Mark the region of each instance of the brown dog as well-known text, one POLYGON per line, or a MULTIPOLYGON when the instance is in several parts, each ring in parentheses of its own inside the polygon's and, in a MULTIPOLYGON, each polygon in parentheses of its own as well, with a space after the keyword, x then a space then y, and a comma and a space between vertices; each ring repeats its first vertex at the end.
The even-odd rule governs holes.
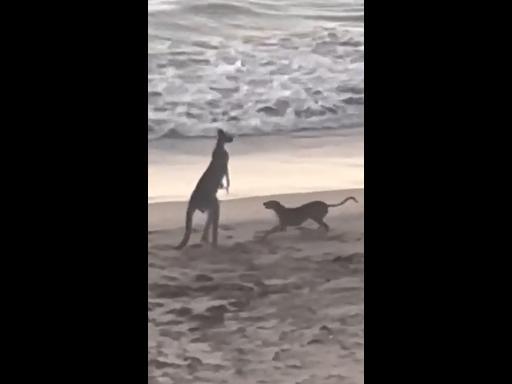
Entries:
POLYGON ((310 219, 316 222, 319 226, 324 228, 328 232, 330 227, 325 223, 324 219, 327 214, 330 207, 337 207, 342 205, 351 200, 358 203, 357 199, 351 195, 339 203, 330 205, 322 201, 316 201, 310 202, 295 208, 289 208, 285 207, 279 202, 275 200, 266 201, 263 204, 266 209, 270 209, 274 211, 278 217, 279 224, 266 232, 263 237, 264 238, 273 233, 278 232, 285 231, 288 226, 293 227, 303 224, 306 220, 310 219))

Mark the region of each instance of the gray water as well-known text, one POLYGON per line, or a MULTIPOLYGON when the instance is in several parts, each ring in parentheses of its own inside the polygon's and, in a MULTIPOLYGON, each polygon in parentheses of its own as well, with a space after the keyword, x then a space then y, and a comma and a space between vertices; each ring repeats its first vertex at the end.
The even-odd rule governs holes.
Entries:
POLYGON ((304 131, 320 134, 326 130, 344 130, 364 127, 364 1, 306 0, 239 0, 217 1, 193 0, 148 0, 148 140, 183 137, 214 136, 217 128, 223 128, 239 135, 263 135, 304 131))

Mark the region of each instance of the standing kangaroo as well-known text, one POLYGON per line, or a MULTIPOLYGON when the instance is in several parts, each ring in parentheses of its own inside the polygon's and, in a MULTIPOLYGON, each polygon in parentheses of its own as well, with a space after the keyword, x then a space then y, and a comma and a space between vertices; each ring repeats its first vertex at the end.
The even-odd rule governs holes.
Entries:
POLYGON ((226 191, 229 191, 230 182, 228 168, 229 155, 224 146, 225 143, 230 143, 234 140, 232 136, 219 129, 217 133, 217 142, 212 154, 212 158, 208 167, 199 180, 190 198, 186 214, 186 224, 185 233, 183 238, 179 245, 173 248, 178 250, 184 248, 189 241, 192 229, 192 219, 195 211, 208 212, 207 220, 202 234, 201 241, 208 242, 210 226, 212 229, 212 246, 216 247, 218 240, 218 228, 220 213, 220 209, 218 200, 216 196, 218 189, 223 188, 222 179, 226 176, 226 191))

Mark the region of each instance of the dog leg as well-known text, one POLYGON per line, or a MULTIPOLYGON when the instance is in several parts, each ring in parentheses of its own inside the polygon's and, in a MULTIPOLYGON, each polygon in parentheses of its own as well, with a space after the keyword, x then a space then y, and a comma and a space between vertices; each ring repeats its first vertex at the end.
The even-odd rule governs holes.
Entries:
POLYGON ((325 222, 323 219, 313 219, 320 227, 325 229, 326 232, 329 232, 330 228, 329 227, 325 222))
POLYGON ((286 228, 279 224, 267 231, 266 231, 262 237, 262 239, 265 239, 271 234, 279 232, 282 232, 286 230, 286 228))

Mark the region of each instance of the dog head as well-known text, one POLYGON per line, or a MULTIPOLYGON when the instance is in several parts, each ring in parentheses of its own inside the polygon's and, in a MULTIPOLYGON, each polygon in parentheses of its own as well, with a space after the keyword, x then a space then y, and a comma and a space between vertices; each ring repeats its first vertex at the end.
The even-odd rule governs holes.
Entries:
POLYGON ((263 205, 266 209, 277 210, 283 208, 283 205, 279 202, 275 200, 264 201, 263 205))

